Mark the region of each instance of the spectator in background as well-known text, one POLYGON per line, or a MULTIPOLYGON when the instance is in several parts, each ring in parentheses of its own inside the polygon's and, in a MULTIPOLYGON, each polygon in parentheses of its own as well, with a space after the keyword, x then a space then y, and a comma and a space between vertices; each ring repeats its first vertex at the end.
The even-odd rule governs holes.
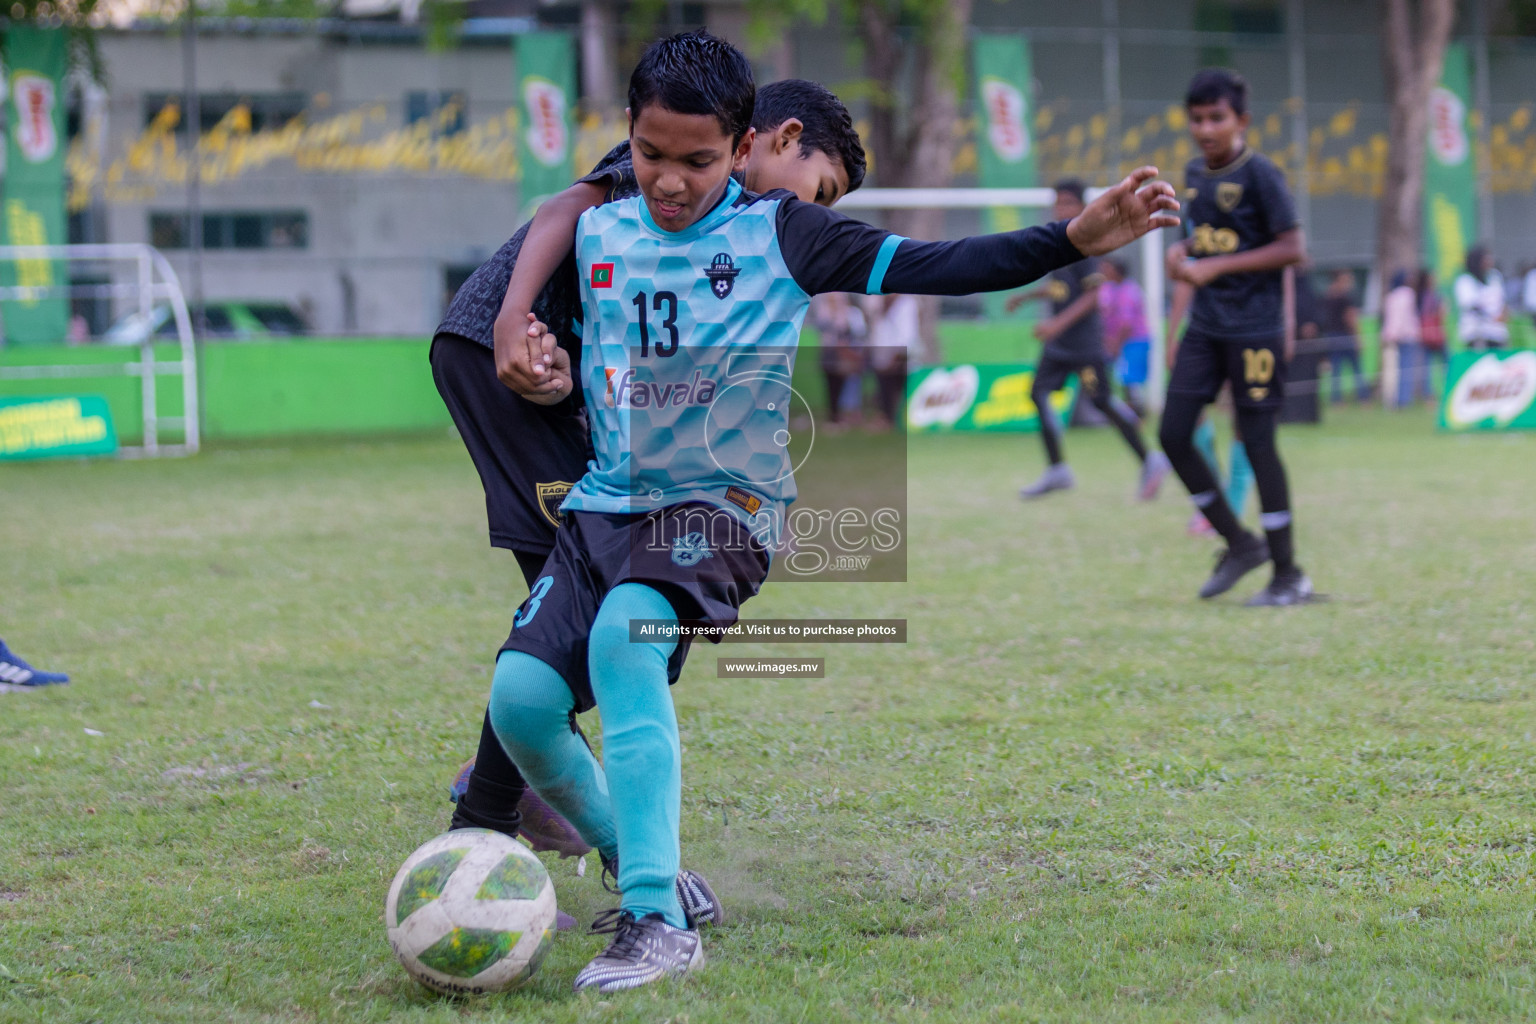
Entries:
POLYGON ((1536 316, 1536 263, 1528 263, 1523 276, 1521 296, 1521 303, 1524 310, 1528 315, 1536 316))
POLYGON ((898 424, 904 398, 907 370, 910 362, 920 346, 920 306, 917 298, 910 295, 865 296, 865 318, 869 325, 869 335, 867 343, 868 363, 876 379, 876 398, 880 420, 879 429, 890 429, 898 424))
POLYGON ((1466 257, 1466 269, 1454 282, 1454 292, 1458 321, 1458 338, 1473 352, 1504 348, 1508 342, 1507 315, 1503 279, 1495 267, 1492 253, 1481 244, 1469 248, 1466 257))
POLYGON ((1340 269, 1334 274, 1322 300, 1321 324, 1323 333, 1328 340, 1327 354, 1332 368, 1332 399, 1334 403, 1342 402, 1342 383, 1345 365, 1349 366, 1354 374, 1357 400, 1363 402, 1369 398, 1370 388, 1361 367, 1358 331, 1358 309, 1354 296, 1355 279, 1352 270, 1340 269))
POLYGON ((814 297, 812 309, 812 320, 818 331, 820 343, 820 363, 827 389, 829 425, 841 429, 847 422, 849 382, 853 381, 856 387, 862 387, 863 353, 860 343, 866 331, 866 322, 863 312, 843 293, 825 293, 814 297))
POLYGON ((1126 393, 1127 401, 1140 418, 1145 418, 1143 394, 1149 371, 1150 339, 1143 292, 1138 282, 1129 276, 1127 264, 1121 258, 1105 258, 1100 265, 1104 281, 1099 290, 1098 298, 1106 352, 1126 393))
POLYGON ((4 641, 0 638, 0 684, 17 687, 41 687, 69 683, 69 677, 61 673, 53 673, 35 669, 8 648, 4 641))
POLYGON ((1398 366, 1398 391, 1396 407, 1407 407, 1422 388, 1421 380, 1423 365, 1418 297, 1406 271, 1400 270, 1395 273, 1383 302, 1380 335, 1384 355, 1389 347, 1396 349, 1398 366))
POLYGON ((1444 306, 1433 271, 1426 267, 1420 270, 1415 285, 1419 306, 1421 344, 1424 352, 1423 397, 1433 403, 1441 393, 1447 367, 1446 334, 1444 320, 1444 306), (1431 367, 1438 362, 1441 372, 1440 383, 1435 383, 1431 367))

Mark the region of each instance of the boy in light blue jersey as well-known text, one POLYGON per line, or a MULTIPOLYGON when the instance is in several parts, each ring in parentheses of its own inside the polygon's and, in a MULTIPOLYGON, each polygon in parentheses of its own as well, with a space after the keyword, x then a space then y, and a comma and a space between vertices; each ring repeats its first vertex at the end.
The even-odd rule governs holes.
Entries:
POLYGON ((583 311, 578 367, 536 321, 528 331, 538 383, 522 392, 534 401, 560 401, 580 380, 591 420, 596 458, 562 505, 568 520, 502 648, 490 699, 491 726, 524 776, 616 869, 622 904, 593 927, 614 932, 612 944, 576 976, 576 989, 625 990, 698 967, 704 952, 676 897, 681 777, 677 725, 670 694, 689 644, 676 632, 681 623, 727 628, 764 580, 796 487, 787 449, 793 356, 811 294, 830 291, 956 294, 1019 287, 1054 269, 1118 247, 1154 228, 1175 224, 1172 189, 1143 167, 1068 223, 946 243, 913 242, 780 192, 752 195, 729 177, 750 153, 754 86, 743 54, 706 33, 687 33, 654 43, 633 73, 629 93, 631 145, 641 196, 592 209, 582 216, 575 241, 583 311), (603 713, 603 766, 569 727, 573 714, 594 706, 603 713))

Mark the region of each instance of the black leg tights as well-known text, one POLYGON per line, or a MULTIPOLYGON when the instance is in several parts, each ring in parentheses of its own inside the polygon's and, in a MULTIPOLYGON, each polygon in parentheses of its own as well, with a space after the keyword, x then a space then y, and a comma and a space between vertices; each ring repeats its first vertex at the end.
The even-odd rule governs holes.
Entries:
POLYGON ((1102 383, 1089 391, 1089 397, 1094 405, 1116 428, 1140 460, 1145 462, 1147 453, 1134 412, 1121 400, 1116 397, 1108 385, 1102 383))
POLYGON ((1251 543, 1254 538, 1244 529, 1222 494, 1219 484, 1209 465, 1199 453, 1193 442, 1194 434, 1206 402, 1195 396, 1169 393, 1162 417, 1159 433, 1159 440, 1175 471, 1191 495, 1191 500, 1210 523, 1231 545, 1251 543))
MULTIPOLYGON (((521 816, 517 808, 527 787, 524 779, 495 736, 486 710, 474 769, 469 778, 466 792, 456 804, 450 828, 482 827, 514 836, 521 824, 521 816)), ((514 555, 529 587, 535 582, 545 560, 545 555, 524 551, 514 551, 514 555)))
POLYGON ((1289 490, 1286 472, 1278 452, 1276 441, 1276 412, 1238 409, 1237 422, 1254 475, 1261 503, 1261 522, 1268 540, 1272 559, 1277 570, 1289 569, 1294 562, 1289 490))
POLYGON ((1045 387, 1037 373, 1031 388, 1031 398, 1037 409, 1040 422, 1040 432, 1050 465, 1054 466, 1060 464, 1063 460, 1061 445, 1061 423, 1050 403, 1050 393, 1045 387))

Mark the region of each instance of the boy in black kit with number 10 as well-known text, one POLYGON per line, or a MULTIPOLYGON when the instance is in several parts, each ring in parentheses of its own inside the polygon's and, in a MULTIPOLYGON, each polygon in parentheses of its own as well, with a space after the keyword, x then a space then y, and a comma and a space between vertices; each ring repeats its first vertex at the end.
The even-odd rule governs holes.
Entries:
POLYGON ((1284 285, 1285 269, 1305 259, 1305 243, 1281 170, 1246 145, 1248 89, 1243 77, 1222 68, 1197 73, 1185 98, 1191 132, 1202 153, 1186 167, 1186 239, 1168 250, 1168 272, 1177 285, 1169 326, 1176 327, 1188 307, 1190 323, 1175 353, 1159 441, 1198 509, 1229 544, 1199 595, 1211 599, 1231 589, 1247 573, 1273 560, 1275 570, 1269 585, 1247 603, 1252 606, 1283 606, 1307 602, 1313 595, 1312 583, 1294 560, 1288 481, 1276 447, 1276 419, 1283 403, 1286 357, 1284 285), (1238 427, 1257 481, 1264 537, 1245 531, 1192 440, 1201 415, 1227 381, 1231 386, 1238 427))

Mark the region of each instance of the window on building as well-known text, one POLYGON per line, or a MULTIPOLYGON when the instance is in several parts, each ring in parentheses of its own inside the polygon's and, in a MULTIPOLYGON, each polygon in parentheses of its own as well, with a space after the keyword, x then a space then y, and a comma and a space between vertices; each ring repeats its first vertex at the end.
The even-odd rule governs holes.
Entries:
POLYGON ((444 137, 458 134, 464 130, 467 114, 467 94, 460 90, 441 91, 411 91, 405 95, 405 122, 408 127, 422 121, 431 121, 434 127, 433 132, 434 137, 444 137))
MULTIPOLYGON (((303 211, 210 211, 201 215, 201 235, 203 248, 209 250, 250 249, 302 249, 308 246, 308 226, 307 213, 303 211)), ((184 249, 189 247, 188 213, 182 212, 151 212, 149 216, 150 244, 161 249, 184 249)))
MULTIPOLYGON (((200 108, 200 132, 212 131, 235 107, 243 105, 249 112, 252 132, 281 128, 306 110, 309 100, 307 94, 298 91, 264 94, 216 93, 200 95, 198 100, 200 108)), ((147 127, 168 105, 180 109, 185 97, 180 93, 146 93, 144 99, 144 122, 147 127)), ((176 133, 185 133, 186 125, 184 118, 176 125, 176 133)))

